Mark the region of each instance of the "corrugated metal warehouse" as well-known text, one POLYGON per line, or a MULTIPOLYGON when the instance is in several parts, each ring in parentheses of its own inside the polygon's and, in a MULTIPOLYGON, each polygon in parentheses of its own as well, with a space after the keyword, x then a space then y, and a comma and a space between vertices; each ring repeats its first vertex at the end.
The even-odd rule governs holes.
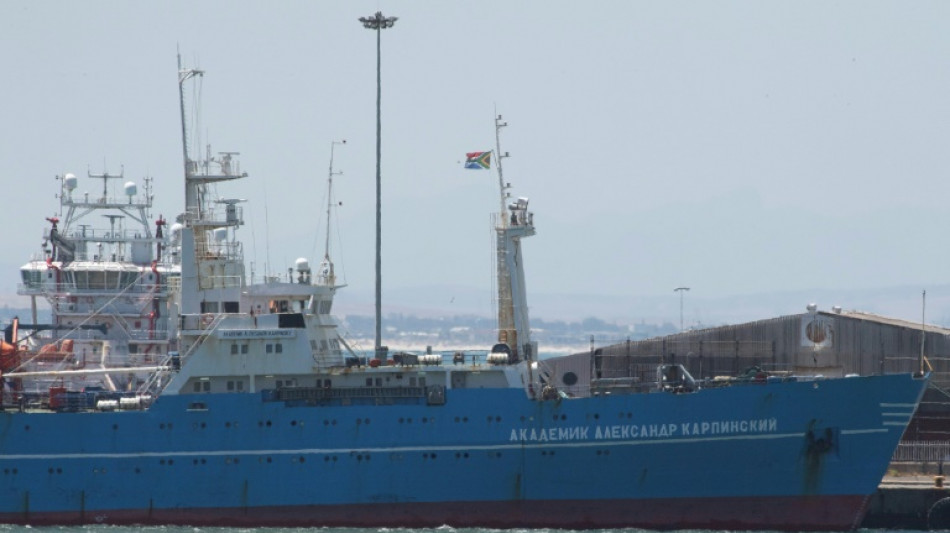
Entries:
POLYGON ((719 376, 740 376, 752 370, 797 374, 837 376, 927 371, 931 372, 931 386, 904 438, 916 440, 947 440, 950 436, 950 329, 900 320, 854 311, 824 312, 809 308, 808 312, 741 324, 689 331, 664 337, 622 343, 595 349, 593 353, 582 353, 548 361, 547 372, 559 388, 569 393, 582 394, 587 391, 573 390, 592 373, 595 381, 628 380, 645 383, 654 382, 658 364, 671 363, 682 364, 694 378, 701 379, 719 376))

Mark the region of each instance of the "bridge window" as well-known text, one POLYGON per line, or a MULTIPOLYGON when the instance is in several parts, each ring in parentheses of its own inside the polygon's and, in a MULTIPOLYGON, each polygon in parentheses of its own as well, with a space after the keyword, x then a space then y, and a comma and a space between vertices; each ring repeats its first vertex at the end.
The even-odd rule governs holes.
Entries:
POLYGON ((42 280, 42 276, 40 271, 28 270, 22 270, 21 274, 25 285, 30 288, 38 288, 40 285, 42 280))

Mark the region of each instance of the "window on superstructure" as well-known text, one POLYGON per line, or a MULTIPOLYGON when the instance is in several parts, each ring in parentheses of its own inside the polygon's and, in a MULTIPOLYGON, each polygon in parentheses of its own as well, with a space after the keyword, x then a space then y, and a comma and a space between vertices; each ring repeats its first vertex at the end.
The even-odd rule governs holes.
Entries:
POLYGON ((244 384, 243 380, 240 380, 236 381, 236 389, 238 392, 242 392, 244 389, 244 384))
POLYGON ((228 392, 233 392, 235 389, 235 382, 230 380, 228 382, 227 380, 227 385, 226 387, 228 392))
POLYGON ((276 343, 275 346, 275 353, 282 353, 282 343, 276 343))
POLYGON ((232 343, 230 347, 230 351, 231 355, 237 355, 238 353, 238 346, 236 343, 232 343))
POLYGON ((211 384, 209 380, 207 380, 201 382, 202 386, 202 392, 210 392, 210 386, 211 384))
POLYGON ((240 350, 241 354, 247 354, 249 350, 249 348, 248 344, 244 343, 246 344, 241 344, 240 350))
POLYGON ((265 347, 265 353, 269 354, 273 353, 273 345, 271 344, 266 344, 265 347))
POLYGON ((97 289, 101 290, 106 288, 106 281, 105 272, 97 271, 88 271, 89 287, 91 289, 97 289))
POLYGON ((340 347, 339 343, 337 339, 331 339, 330 341, 330 345, 332 349, 333 353, 339 353, 340 351, 340 347))
MULTIPOLYGON (((138 278, 138 274, 135 272, 121 272, 121 282, 122 288, 127 287, 135 283, 136 279, 138 278)), ((150 280, 152 275, 150 274, 150 280)))
POLYGON ((38 288, 42 279, 41 275, 39 271, 26 270, 22 270, 21 275, 25 286, 29 288, 38 288))
POLYGON ((319 306, 318 313, 325 315, 330 313, 332 305, 332 301, 324 300, 320 300, 319 306))

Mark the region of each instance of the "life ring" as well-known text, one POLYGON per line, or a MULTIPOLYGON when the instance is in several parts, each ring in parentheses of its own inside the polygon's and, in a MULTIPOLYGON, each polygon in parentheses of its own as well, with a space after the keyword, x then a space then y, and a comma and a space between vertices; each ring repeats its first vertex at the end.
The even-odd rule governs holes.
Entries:
POLYGON ((211 325, 214 320, 214 314, 208 313, 201 315, 201 321, 204 326, 208 326, 211 325))

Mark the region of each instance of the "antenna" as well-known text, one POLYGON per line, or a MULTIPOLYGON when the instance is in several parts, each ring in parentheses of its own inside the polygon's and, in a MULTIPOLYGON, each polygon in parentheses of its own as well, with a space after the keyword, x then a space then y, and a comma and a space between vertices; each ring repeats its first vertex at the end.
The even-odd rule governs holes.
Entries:
POLYGON ((180 50, 177 56, 179 76, 178 75, 179 87, 180 107, 182 131, 183 152, 186 176, 189 174, 190 168, 189 164, 190 160, 188 153, 187 130, 186 123, 184 97, 184 82, 191 78, 198 76, 203 76, 204 72, 197 69, 183 69, 182 64, 180 50))
POLYGON ((334 149, 337 144, 344 145, 346 144, 346 140, 344 139, 340 141, 331 141, 331 151, 328 176, 327 214, 325 249, 325 260, 329 261, 330 230, 332 198, 332 184, 334 175, 342 175, 343 171, 334 172, 333 168, 334 156, 334 149))
POLYGON ((93 174, 87 170, 88 177, 93 178, 98 178, 103 180, 103 192, 102 196, 100 200, 101 203, 107 203, 108 195, 108 188, 107 184, 109 179, 120 179, 124 177, 124 166, 120 166, 120 175, 111 175, 107 172, 103 172, 102 174, 93 174))

